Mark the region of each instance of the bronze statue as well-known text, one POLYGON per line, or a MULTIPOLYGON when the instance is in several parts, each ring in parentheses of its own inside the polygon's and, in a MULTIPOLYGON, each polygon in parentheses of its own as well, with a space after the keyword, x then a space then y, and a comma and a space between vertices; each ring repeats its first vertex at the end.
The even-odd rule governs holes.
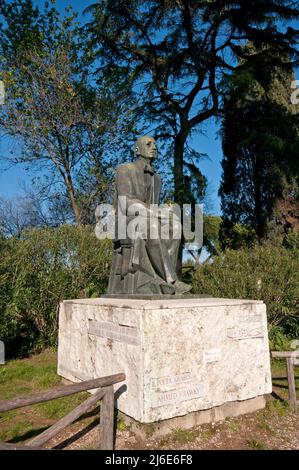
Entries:
MULTIPOLYGON (((161 224, 163 224, 163 211, 154 209, 159 203, 161 188, 161 176, 154 172, 151 163, 156 158, 157 152, 156 142, 153 138, 145 136, 138 139, 135 145, 135 151, 138 158, 135 162, 120 165, 117 169, 116 180, 116 196, 115 200, 116 220, 119 220, 118 215, 123 216, 127 230, 133 225, 133 231, 138 228, 140 232, 135 240, 128 236, 120 239, 118 234, 114 242, 114 252, 108 288, 108 294, 135 294, 155 295, 160 294, 176 295, 185 293, 191 290, 190 286, 178 280, 176 272, 176 266, 181 238, 175 238, 161 239, 161 224), (144 230, 140 229, 142 221, 146 221, 144 230), (158 234, 154 239, 152 233, 158 234)), ((171 234, 173 235, 175 218, 173 214, 172 219, 171 234)), ((115 233, 119 234, 118 225, 115 233)))

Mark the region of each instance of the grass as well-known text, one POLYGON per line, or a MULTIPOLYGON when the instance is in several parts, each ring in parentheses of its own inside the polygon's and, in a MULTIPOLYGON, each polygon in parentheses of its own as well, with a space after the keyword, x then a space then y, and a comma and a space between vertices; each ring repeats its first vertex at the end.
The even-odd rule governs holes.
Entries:
POLYGON ((116 423, 118 431, 125 431, 130 430, 131 426, 127 424, 122 416, 118 416, 117 419, 117 423, 116 423))
MULTIPOLYGON (((17 396, 25 395, 52 388, 60 383, 61 379, 57 374, 56 351, 47 350, 40 354, 27 359, 22 359, 12 360, 8 362, 4 366, 0 366, 0 400, 12 399, 17 396)), ((82 393, 32 406, 9 411, 0 415, 0 441, 19 442, 30 438, 42 431, 56 422, 81 403, 88 395, 87 393, 82 393)))
POLYGON ((227 427, 229 431, 233 433, 237 433, 238 432, 240 427, 237 421, 234 420, 229 418, 229 419, 226 420, 227 427))
POLYGON ((38 360, 32 360, 31 363, 29 359, 21 360, 14 360, 9 362, 0 368, 0 395, 2 399, 9 399, 17 395, 31 393, 38 390, 42 390, 58 384, 60 380, 56 372, 56 363, 55 356, 45 352, 39 355, 43 357, 38 360))
POLYGON ((195 440, 198 436, 198 430, 190 430, 178 428, 176 429, 175 429, 173 433, 173 437, 178 443, 182 444, 186 444, 195 440))
POLYGON ((210 424, 205 426, 207 427, 201 431, 201 437, 206 440, 210 440, 215 434, 216 433, 216 429, 210 424))
POLYGON ((267 412, 271 414, 276 414, 280 416, 281 417, 285 416, 289 411, 289 406, 287 402, 282 400, 276 399, 275 400, 271 400, 267 401, 266 406, 266 412, 267 412))
POLYGON ((268 422, 266 418, 263 418, 259 420, 257 425, 259 429, 263 430, 264 431, 268 434, 272 436, 275 436, 276 434, 272 427, 268 422))
POLYGON ((266 450, 266 447, 264 443, 254 438, 251 438, 247 440, 247 444, 249 449, 254 450, 266 450))
POLYGON ((193 429, 188 429, 176 428, 169 434, 162 438, 158 441, 158 448, 168 446, 173 443, 181 444, 181 445, 190 443, 194 441, 199 435, 199 430, 193 429))

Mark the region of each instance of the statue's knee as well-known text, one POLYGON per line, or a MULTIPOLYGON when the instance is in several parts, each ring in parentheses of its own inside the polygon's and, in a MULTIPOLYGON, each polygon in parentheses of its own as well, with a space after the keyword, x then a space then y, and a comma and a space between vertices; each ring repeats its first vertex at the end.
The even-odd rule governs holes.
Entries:
POLYGON ((148 239, 153 240, 159 240, 160 236, 160 234, 159 223, 155 220, 151 220, 149 225, 148 228, 148 239))

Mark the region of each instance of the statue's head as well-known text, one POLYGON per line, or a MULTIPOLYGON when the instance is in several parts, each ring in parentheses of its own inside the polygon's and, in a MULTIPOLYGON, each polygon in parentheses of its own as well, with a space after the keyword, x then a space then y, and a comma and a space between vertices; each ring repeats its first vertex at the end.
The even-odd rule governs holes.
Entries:
POLYGON ((138 158, 143 157, 149 159, 155 159, 157 155, 157 148, 155 139, 151 137, 147 136, 143 136, 138 139, 135 144, 135 151, 138 158))

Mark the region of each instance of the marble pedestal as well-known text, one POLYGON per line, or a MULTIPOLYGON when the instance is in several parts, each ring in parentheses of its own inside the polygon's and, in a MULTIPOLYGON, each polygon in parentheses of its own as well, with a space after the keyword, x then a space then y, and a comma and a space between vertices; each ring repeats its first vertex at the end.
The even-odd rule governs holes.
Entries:
POLYGON ((201 411, 260 397, 272 391, 266 313, 266 306, 260 301, 190 297, 152 300, 105 298, 64 301, 60 306, 59 325, 58 374, 73 382, 124 372, 126 376, 126 382, 114 387, 118 390, 117 409, 140 423, 151 423, 178 417, 201 411))

